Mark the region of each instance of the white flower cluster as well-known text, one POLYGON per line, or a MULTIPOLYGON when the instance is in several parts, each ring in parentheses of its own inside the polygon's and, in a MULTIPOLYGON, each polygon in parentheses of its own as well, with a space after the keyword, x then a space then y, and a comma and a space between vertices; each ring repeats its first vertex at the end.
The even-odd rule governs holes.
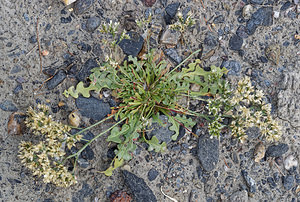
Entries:
POLYGON ((210 134, 215 136, 219 136, 221 129, 226 126, 221 124, 223 120, 222 118, 224 115, 232 118, 233 119, 230 125, 231 131, 233 136, 238 138, 242 143, 247 139, 246 130, 251 127, 258 127, 260 130, 262 135, 269 141, 276 141, 280 138, 281 134, 281 128, 276 121, 272 118, 271 113, 271 104, 266 103, 264 93, 260 90, 255 90, 252 85, 249 77, 245 77, 244 79, 238 82, 237 89, 232 93, 229 91, 224 90, 224 94, 208 102, 208 106, 209 114, 215 118, 209 124, 209 130, 210 134))
POLYGON ((237 137, 243 142, 247 137, 245 130, 250 127, 258 127, 260 130, 262 135, 269 141, 276 141, 280 139, 281 133, 281 128, 278 123, 278 122, 273 119, 271 115, 271 104, 265 102, 265 98, 264 93, 260 90, 254 90, 249 77, 245 77, 244 79, 238 82, 238 86, 233 95, 231 100, 231 104, 234 110, 232 115, 233 121, 231 122, 232 134, 237 137))
POLYGON ((45 105, 41 105, 39 104, 36 111, 30 107, 28 111, 28 116, 25 122, 27 126, 31 129, 34 134, 42 136, 43 140, 35 145, 30 142, 22 141, 19 146, 19 157, 24 165, 34 172, 32 174, 43 178, 44 183, 52 183, 58 186, 63 187, 67 187, 72 185, 76 183, 75 176, 70 173, 67 168, 63 166, 62 161, 65 155, 65 148, 66 144, 69 149, 78 141, 83 137, 80 135, 67 135, 71 128, 68 126, 58 122, 53 121, 52 117, 49 114, 49 108, 45 105))
POLYGON ((168 27, 171 29, 177 30, 182 33, 188 28, 186 27, 189 27, 195 24, 195 22, 192 16, 192 13, 190 12, 189 11, 185 20, 181 12, 178 12, 177 15, 178 21, 177 21, 173 24, 172 24, 168 27))

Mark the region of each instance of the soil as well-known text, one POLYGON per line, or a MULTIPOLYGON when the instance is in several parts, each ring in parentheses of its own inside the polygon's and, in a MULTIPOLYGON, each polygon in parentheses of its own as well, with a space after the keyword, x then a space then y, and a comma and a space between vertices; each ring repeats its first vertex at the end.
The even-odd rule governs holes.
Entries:
MULTIPOLYGON (((291 1, 288 9, 282 8, 287 1, 278 0, 272 1, 261 1, 267 5, 253 4, 258 1, 237 0, 211 1, 205 0, 180 0, 180 9, 185 12, 188 7, 196 20, 196 24, 184 32, 183 44, 178 43, 175 48, 183 59, 202 44, 204 48, 202 59, 205 66, 213 65, 220 66, 224 59, 237 61, 241 67, 227 76, 234 83, 246 75, 250 76, 253 84, 265 92, 273 108, 273 115, 283 128, 283 136, 279 142, 289 145, 289 150, 280 158, 283 162, 287 156, 293 155, 299 163, 300 133, 300 107, 298 101, 300 97, 300 67, 299 30, 300 24, 299 9, 300 5, 297 0, 291 1), (273 11, 280 12, 279 17, 272 16, 272 24, 267 26, 258 26, 253 34, 244 39, 241 47, 236 50, 229 43, 230 39, 236 32, 237 28, 246 22, 238 22, 246 1, 254 7, 249 16, 262 7, 271 7, 273 11), (278 61, 266 56, 265 49, 272 45, 279 46, 278 61), (214 20, 222 14, 224 20, 214 20), (213 38, 211 44, 206 38, 213 38)), ((0 103, 11 101, 10 106, 15 105, 19 111, 24 112, 30 106, 35 106, 38 102, 50 104, 57 120, 67 123, 68 114, 76 108, 74 99, 65 97, 62 92, 77 82, 73 74, 68 74, 66 79, 52 90, 48 90, 44 84, 49 77, 41 72, 41 68, 65 69, 69 64, 76 64, 79 68, 91 57, 101 62, 107 53, 104 49, 100 54, 93 49, 97 43, 102 47, 101 40, 104 36, 99 31, 87 32, 85 26, 90 17, 99 16, 101 23, 111 20, 121 21, 121 26, 126 27, 124 20, 124 11, 131 12, 134 19, 144 18, 150 11, 153 15, 153 22, 162 24, 162 32, 166 29, 163 16, 164 6, 177 1, 165 0, 147 1, 153 7, 146 7, 141 0, 97 0, 82 14, 74 14, 73 5, 65 6, 62 1, 54 0, 43 1, 37 0, 28 1, 2 0, 0 7, 0 90, 0 103), (60 100, 67 104, 62 110, 57 107, 60 100), (40 57, 39 51, 50 53, 40 57)), ((253 155, 254 147, 262 141, 266 148, 273 144, 262 139, 252 138, 242 144, 231 138, 228 134, 220 138, 220 154, 217 166, 212 172, 207 173, 203 171, 194 151, 197 147, 197 138, 187 134, 180 141, 169 143, 167 153, 160 154, 148 152, 141 143, 133 159, 127 163, 133 173, 142 178, 152 190, 158 201, 171 201, 161 191, 178 201, 233 201, 236 194, 248 201, 300 201, 299 165, 288 172, 278 158, 266 158, 259 162, 254 162, 253 155), (256 191, 251 194, 241 173, 245 169, 256 182, 256 191), (288 190, 284 187, 285 176, 293 176, 292 188, 288 190), (276 187, 272 188, 267 178, 279 174, 280 179, 276 181, 276 187), (148 171, 153 168, 160 174, 152 181, 148 179, 148 171)), ((112 176, 108 177, 98 172, 106 169, 109 164, 107 153, 109 147, 104 139, 99 139, 91 145, 95 155, 87 168, 79 168, 76 175, 79 183, 69 188, 58 188, 50 184, 44 184, 41 179, 32 176, 31 172, 23 166, 17 156, 19 143, 23 140, 31 140, 35 137, 28 133, 17 136, 7 134, 7 124, 11 111, 0 110, 0 140, 0 201, 109 201, 110 194, 117 190, 122 190, 132 194, 125 184, 120 170, 116 170, 112 176)), ((94 134, 108 127, 112 123, 107 123, 92 130, 94 134)), ((135 29, 143 36, 143 32, 130 25, 128 29, 135 29)), ((161 44, 157 48, 165 49, 165 45, 161 44)), ((82 121, 89 125, 87 118, 82 121)))

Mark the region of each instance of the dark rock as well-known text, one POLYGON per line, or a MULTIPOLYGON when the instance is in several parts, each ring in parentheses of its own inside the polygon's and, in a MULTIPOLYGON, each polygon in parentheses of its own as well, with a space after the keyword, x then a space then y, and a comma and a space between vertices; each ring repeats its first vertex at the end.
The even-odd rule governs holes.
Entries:
POLYGON ((256 29, 256 28, 259 26, 254 23, 254 19, 251 18, 251 19, 247 21, 246 26, 248 36, 249 35, 253 35, 255 33, 256 29))
POLYGON ((33 44, 37 42, 37 39, 35 35, 34 35, 29 38, 29 42, 33 44))
POLYGON ((101 45, 98 43, 97 43, 93 45, 93 47, 92 51, 97 57, 101 56, 103 52, 102 53, 101 45))
POLYGON ((162 7, 166 7, 167 5, 168 0, 160 0, 162 5, 164 6, 162 7))
POLYGON ((83 42, 80 42, 77 46, 77 48, 81 50, 86 52, 90 52, 92 48, 91 47, 90 45, 83 42))
POLYGON ((71 22, 72 20, 71 16, 67 17, 61 17, 61 23, 66 24, 71 22))
POLYGON ((77 68, 77 64, 74 64, 70 66, 69 64, 69 68, 67 70, 67 75, 76 75, 78 71, 77 68))
POLYGON ((155 4, 156 0, 142 0, 145 6, 150 7, 151 7, 155 4))
POLYGON ((87 20, 86 25, 86 31, 90 32, 94 32, 100 25, 101 24, 101 20, 100 18, 95 16, 96 17, 91 17, 87 20))
POLYGON ((12 185, 20 184, 21 182, 21 181, 17 179, 13 179, 9 178, 7 179, 11 184, 12 185))
POLYGON ((132 173, 126 170, 124 170, 122 171, 124 179, 124 180, 127 185, 130 189, 133 194, 136 201, 151 202, 156 202, 157 200, 151 189, 148 186, 143 179, 138 177, 132 173))
POLYGON ((130 31, 127 33, 130 37, 130 39, 123 39, 119 44, 119 45, 123 51, 126 55, 133 55, 131 56, 136 57, 139 53, 141 50, 143 46, 144 41, 143 37, 136 32, 130 31))
POLYGON ((241 37, 242 38, 248 38, 247 28, 243 25, 240 25, 237 30, 236 32, 237 36, 241 37))
POLYGON ((253 4, 260 4, 260 5, 265 1, 263 0, 250 0, 250 3, 253 4))
POLYGON ((47 68, 47 66, 44 70, 43 68, 43 73, 48 76, 51 77, 55 75, 57 71, 57 68, 51 67, 47 68))
POLYGON ((261 134, 261 132, 259 128, 254 126, 255 127, 251 127, 247 128, 245 132, 249 139, 254 139, 258 138, 261 134))
POLYGON ((225 67, 229 72, 228 71, 228 75, 239 75, 241 70, 241 65, 238 61, 232 60, 228 60, 230 61, 223 61, 221 65, 221 67, 225 67))
POLYGON ((78 165, 82 168, 86 168, 89 167, 89 163, 86 159, 82 158, 79 157, 77 161, 78 165))
POLYGON ((8 100, 5 100, 1 102, 0 105, 0 109, 2 109, 4 111, 11 111, 13 112, 18 110, 18 109, 14 104, 12 101, 8 100))
POLYGON ((254 179, 249 176, 247 171, 243 170, 242 169, 242 173, 241 171, 243 178, 244 178, 249 189, 250 194, 251 193, 255 193, 256 191, 256 183, 254 179))
POLYGON ((287 47, 291 44, 287 41, 285 41, 283 44, 284 47, 287 47))
POLYGON ((236 152, 233 152, 231 155, 231 157, 234 163, 237 164, 239 163, 239 160, 237 155, 236 152))
POLYGON ((281 5, 280 11, 284 11, 288 9, 292 4, 290 1, 285 2, 282 6, 281 5))
POLYGON ((85 201, 84 199, 94 194, 94 190, 92 189, 90 185, 84 182, 82 186, 82 189, 77 192, 76 195, 77 196, 79 201, 85 201))
POLYGON ((17 73, 23 70, 22 69, 20 66, 16 65, 11 69, 10 73, 13 74, 17 73))
POLYGON ((165 7, 165 11, 164 18, 167 25, 173 24, 172 23, 172 21, 174 17, 175 17, 178 9, 180 5, 180 4, 181 3, 177 2, 175 3, 174 3, 167 5, 166 9, 165 7))
POLYGON ((243 44, 243 38, 237 35, 234 35, 230 38, 229 43, 229 48, 232 50, 240 50, 243 44))
POLYGON ((53 89, 61 83, 66 77, 67 76, 64 70, 59 70, 46 84, 48 89, 51 90, 53 89))
POLYGON ((268 61, 268 59, 266 57, 262 56, 261 55, 260 59, 262 63, 267 63, 268 61))
POLYGON ((283 185, 286 190, 288 190, 292 189, 292 188, 294 185, 294 177, 293 175, 290 175, 283 177, 283 185))
POLYGON ((182 59, 178 54, 176 50, 177 49, 171 48, 166 49, 164 51, 165 55, 167 55, 171 60, 177 64, 179 64, 182 60, 182 59))
POLYGON ((8 42, 6 45, 6 47, 12 47, 13 43, 12 45, 12 42, 8 42))
POLYGON ((80 70, 76 75, 76 78, 81 81, 82 81, 86 80, 87 76, 88 78, 91 73, 91 70, 96 67, 100 67, 99 66, 96 60, 95 60, 91 58, 89 59, 85 62, 80 70))
POLYGON ((218 15, 220 16, 215 17, 213 21, 215 24, 222 23, 223 23, 225 19, 223 15, 218 15))
POLYGON ((256 12, 252 14, 251 19, 247 21, 246 28, 247 28, 247 32, 249 35, 253 35, 255 31, 258 26, 271 26, 273 23, 273 8, 271 7, 261 7, 263 8, 259 8, 256 12))
POLYGON ((156 136, 160 143, 165 142, 168 144, 172 141, 172 139, 171 137, 176 133, 173 131, 169 130, 169 128, 171 125, 168 121, 168 117, 165 115, 161 115, 159 116, 160 120, 164 123, 168 123, 164 126, 162 126, 158 123, 153 123, 149 129, 152 132, 148 133, 147 132, 147 136, 150 140, 153 136, 156 136))
POLYGON ((77 0, 74 5, 74 10, 75 14, 79 15, 84 13, 85 12, 94 4, 94 0, 77 0))
POLYGON ((81 157, 87 160, 92 160, 94 157, 94 153, 90 146, 87 146, 82 152, 80 155, 80 157, 81 157))
POLYGON ((23 88, 22 84, 16 84, 18 85, 14 88, 13 93, 16 94, 23 90, 23 88))
POLYGON ((199 136, 198 145, 198 154, 197 156, 204 170, 208 172, 212 171, 216 166, 218 162, 219 158, 219 140, 216 138, 215 137, 211 138, 212 137, 208 134, 204 134, 204 135, 199 136))
POLYGON ((218 45, 218 41, 216 37, 212 35, 208 34, 208 36, 207 34, 204 40, 204 44, 207 46, 212 47, 216 47, 218 45))
POLYGON ((151 168, 149 171, 147 177, 148 175, 148 180, 151 181, 155 180, 159 174, 159 173, 155 168, 151 168))
MULTIPOLYGON (((300 185, 300 175, 297 173, 295 176, 295 180, 297 185, 300 185)), ((1 181, 1 177, 0 179, 1 181)))
POLYGON ((268 183, 271 189, 274 189, 277 185, 272 177, 268 177, 267 180, 268 183))
POLYGON ((269 146, 266 151, 266 157, 277 157, 281 156, 289 150, 289 146, 288 145, 284 143, 279 143, 281 144, 269 146))
POLYGON ((110 108, 109 104, 102 101, 93 97, 87 98, 81 96, 77 98, 75 102, 78 109, 83 116, 90 118, 96 121, 102 120, 105 117, 110 113, 110 108))
POLYGON ((115 151, 116 149, 117 151, 117 147, 115 146, 116 147, 112 147, 108 149, 107 154, 107 158, 112 159, 116 156, 115 151))
POLYGON ((275 182, 279 182, 280 178, 278 171, 277 173, 276 171, 273 175, 274 180, 275 182))
POLYGON ((51 29, 51 25, 52 24, 48 23, 45 28, 45 32, 50 30, 51 29))

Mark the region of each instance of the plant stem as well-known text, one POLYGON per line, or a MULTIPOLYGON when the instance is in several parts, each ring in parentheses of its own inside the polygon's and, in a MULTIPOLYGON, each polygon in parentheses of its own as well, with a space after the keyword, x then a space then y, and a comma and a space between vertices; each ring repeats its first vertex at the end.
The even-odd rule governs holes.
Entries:
POLYGON ((112 118, 114 115, 113 115, 106 117, 107 118, 100 120, 102 121, 99 121, 92 125, 88 127, 87 127, 73 135, 73 136, 78 135, 96 126, 102 123, 107 120, 112 118))
POLYGON ((179 64, 172 70, 166 74, 166 76, 170 74, 181 66, 187 61, 194 55, 201 51, 203 49, 199 49, 197 50, 190 55, 184 60, 179 64))
MULTIPOLYGON (((124 121, 124 120, 128 117, 124 118, 118 122, 116 123, 112 126, 103 132, 99 134, 92 139, 90 140, 78 151, 76 153, 69 156, 64 159, 63 162, 66 161, 66 160, 76 156, 76 159, 82 151, 95 140, 99 137, 106 133, 112 129, 120 123, 124 121)), ((90 127, 92 126, 88 127, 88 128, 92 128, 90 127)), ((108 118, 107 116, 106 120, 108 118)), ((92 125, 93 126, 96 124, 92 125)), ((81 131, 78 133, 79 134, 81 131)))

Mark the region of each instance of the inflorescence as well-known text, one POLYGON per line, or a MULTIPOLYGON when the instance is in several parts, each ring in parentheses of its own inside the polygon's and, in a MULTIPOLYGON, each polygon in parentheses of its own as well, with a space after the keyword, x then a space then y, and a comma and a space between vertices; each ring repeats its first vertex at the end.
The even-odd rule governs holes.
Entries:
POLYGON ((25 122, 28 128, 32 130, 33 134, 40 136, 42 140, 37 144, 33 144, 32 142, 28 142, 22 141, 19 146, 19 157, 24 165, 33 171, 33 175, 35 175, 39 177, 43 177, 43 181, 46 183, 52 183, 56 185, 56 186, 65 187, 71 186, 77 182, 74 175, 64 166, 65 153, 65 149, 66 145, 70 150, 78 140, 79 142, 83 135, 71 135, 67 132, 71 130, 70 127, 59 122, 54 121, 49 113, 49 108, 45 105, 38 104, 36 111, 30 107, 27 112, 28 116, 25 122))
POLYGON ((273 119, 271 115, 271 104, 265 102, 266 98, 261 90, 255 90, 252 85, 249 77, 245 77, 244 79, 238 82, 237 90, 233 91, 227 91, 228 95, 226 97, 226 92, 222 95, 213 100, 210 100, 208 104, 209 113, 215 117, 213 121, 209 125, 209 131, 211 135, 219 136, 220 130, 226 126, 222 124, 223 118, 223 114, 226 116, 233 118, 230 125, 232 135, 237 138, 243 143, 247 138, 246 129, 253 127, 257 127, 261 130, 261 135, 265 137, 267 141, 276 141, 280 139, 281 133, 281 128, 278 123, 278 122, 273 119), (229 96, 230 93, 233 96, 229 96))

